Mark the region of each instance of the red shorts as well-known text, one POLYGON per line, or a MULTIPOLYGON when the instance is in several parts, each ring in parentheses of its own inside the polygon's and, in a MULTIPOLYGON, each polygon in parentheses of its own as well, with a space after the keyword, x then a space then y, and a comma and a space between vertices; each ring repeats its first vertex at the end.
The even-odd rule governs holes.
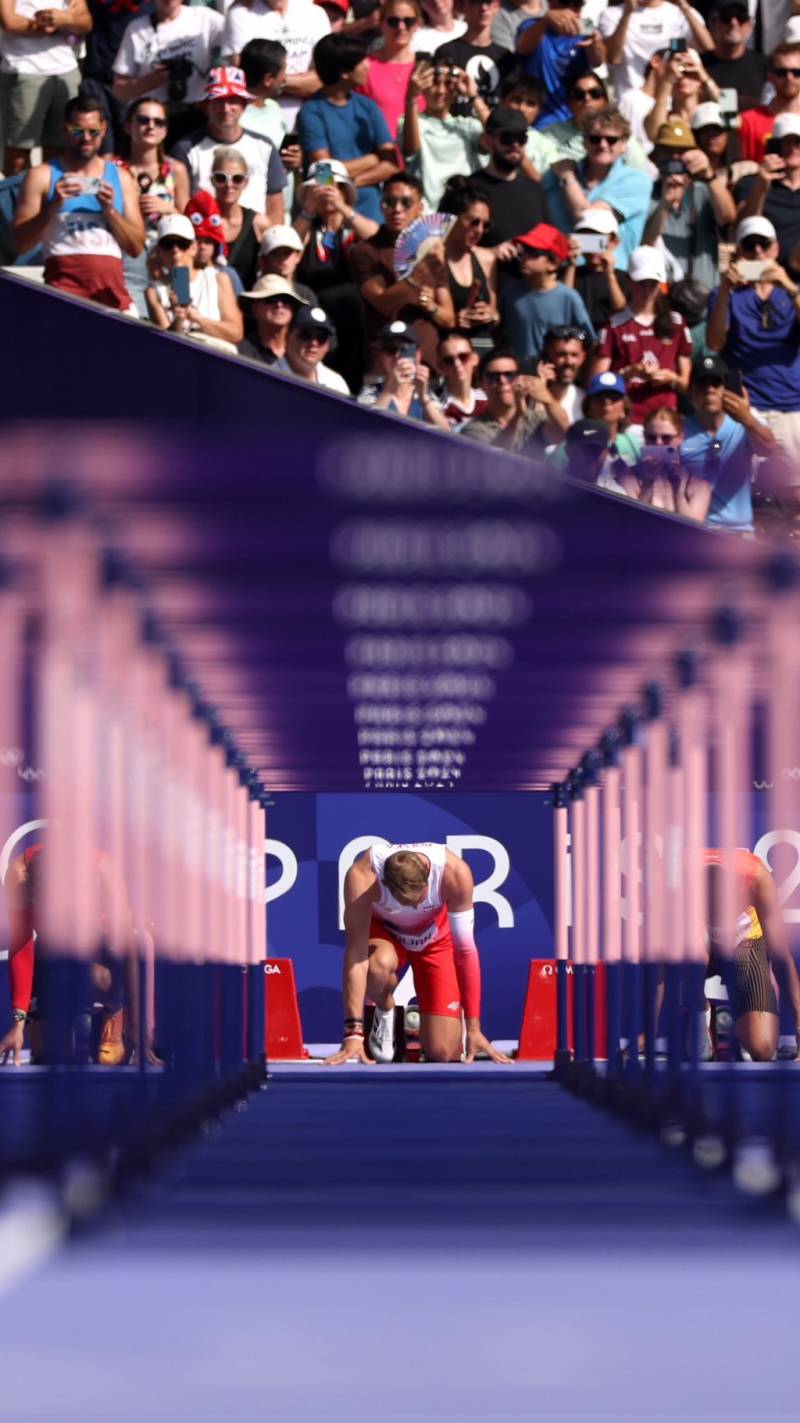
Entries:
POLYGON ((126 311, 134 304, 126 288, 122 261, 116 257, 104 255, 69 256, 69 255, 49 257, 44 263, 44 276, 46 285, 80 296, 115 310, 126 311))
MULTIPOLYGON (((462 1011, 461 998, 455 966, 454 946, 450 929, 447 909, 442 907, 432 928, 436 930, 427 944, 420 950, 406 948, 391 928, 373 915, 370 926, 370 941, 377 940, 389 942, 395 950, 400 968, 411 965, 415 988, 421 1014, 460 1019, 462 1011)), ((425 936, 428 931, 422 930, 419 937, 425 936)))

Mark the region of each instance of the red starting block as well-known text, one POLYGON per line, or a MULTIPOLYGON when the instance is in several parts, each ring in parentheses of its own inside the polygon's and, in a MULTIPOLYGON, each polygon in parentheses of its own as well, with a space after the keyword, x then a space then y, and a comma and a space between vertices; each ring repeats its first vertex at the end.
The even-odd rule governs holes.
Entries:
POLYGON ((297 1060, 309 1058, 309 1054, 304 1045, 293 963, 290 958, 271 958, 264 961, 266 1018, 265 1049, 267 1060, 297 1060))
MULTIPOLYGON (((540 1061, 553 1060, 556 1050, 557 1028, 557 990, 556 961, 552 959, 533 959, 530 964, 525 1004, 517 1060, 540 1061)), ((596 1054, 598 1058, 606 1058, 606 976, 604 963, 595 966, 596 1002, 596 1054)), ((572 1018, 573 1008, 573 966, 567 964, 568 997, 568 1019, 569 1049, 573 1048, 572 1018)))

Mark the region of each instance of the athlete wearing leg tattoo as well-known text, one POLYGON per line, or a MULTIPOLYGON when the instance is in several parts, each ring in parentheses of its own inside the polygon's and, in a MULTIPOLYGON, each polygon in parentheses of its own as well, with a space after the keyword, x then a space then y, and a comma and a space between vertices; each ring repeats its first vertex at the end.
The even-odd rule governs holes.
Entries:
POLYGON ((728 992, 738 1041, 754 1061, 770 1061, 775 1055, 779 1039, 778 1005, 770 970, 774 972, 781 995, 786 995, 790 1001, 798 1039, 800 1044, 800 983, 790 948, 773 878, 761 861, 754 855, 742 850, 735 851, 732 858, 736 900, 735 950, 732 957, 723 954, 724 931, 722 925, 724 857, 719 850, 708 850, 705 855, 708 905, 709 973, 719 973, 728 992))
POLYGON ((359 857, 347 874, 344 887, 346 941, 343 986, 345 1020, 342 1047, 326 1061, 332 1066, 351 1060, 389 1062, 394 1056, 394 992, 401 969, 410 962, 421 1015, 420 1040, 427 1061, 456 1062, 462 1059, 462 1013, 466 1024, 466 1063, 482 1052, 494 1061, 508 1063, 511 1059, 495 1049, 480 1029, 480 963, 474 939, 473 879, 467 864, 443 845, 427 843, 389 846, 375 845, 359 857), (364 1037, 364 1002, 368 996, 377 1005, 369 1042, 372 1059, 367 1055, 364 1037))

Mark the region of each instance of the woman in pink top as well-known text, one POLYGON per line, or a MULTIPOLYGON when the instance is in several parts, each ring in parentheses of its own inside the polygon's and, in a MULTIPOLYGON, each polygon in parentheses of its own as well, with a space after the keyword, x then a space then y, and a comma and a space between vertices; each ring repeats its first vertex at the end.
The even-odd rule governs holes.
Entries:
MULTIPOLYGON (((414 33, 421 20, 421 12, 418 0, 383 0, 380 13, 382 36, 382 46, 368 58, 368 77, 361 91, 376 102, 383 113, 393 138, 397 137, 398 123, 404 112, 407 87, 416 61, 412 45, 414 33)), ((424 108, 424 101, 420 100, 420 108, 424 108)))

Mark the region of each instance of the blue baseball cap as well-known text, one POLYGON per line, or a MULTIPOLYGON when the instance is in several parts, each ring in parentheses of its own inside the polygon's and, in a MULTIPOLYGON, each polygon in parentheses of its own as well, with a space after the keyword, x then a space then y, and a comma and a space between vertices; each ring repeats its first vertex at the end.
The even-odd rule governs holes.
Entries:
POLYGON ((624 379, 621 375, 608 371, 593 377, 588 386, 586 393, 588 397, 613 394, 624 397, 627 393, 624 379))

